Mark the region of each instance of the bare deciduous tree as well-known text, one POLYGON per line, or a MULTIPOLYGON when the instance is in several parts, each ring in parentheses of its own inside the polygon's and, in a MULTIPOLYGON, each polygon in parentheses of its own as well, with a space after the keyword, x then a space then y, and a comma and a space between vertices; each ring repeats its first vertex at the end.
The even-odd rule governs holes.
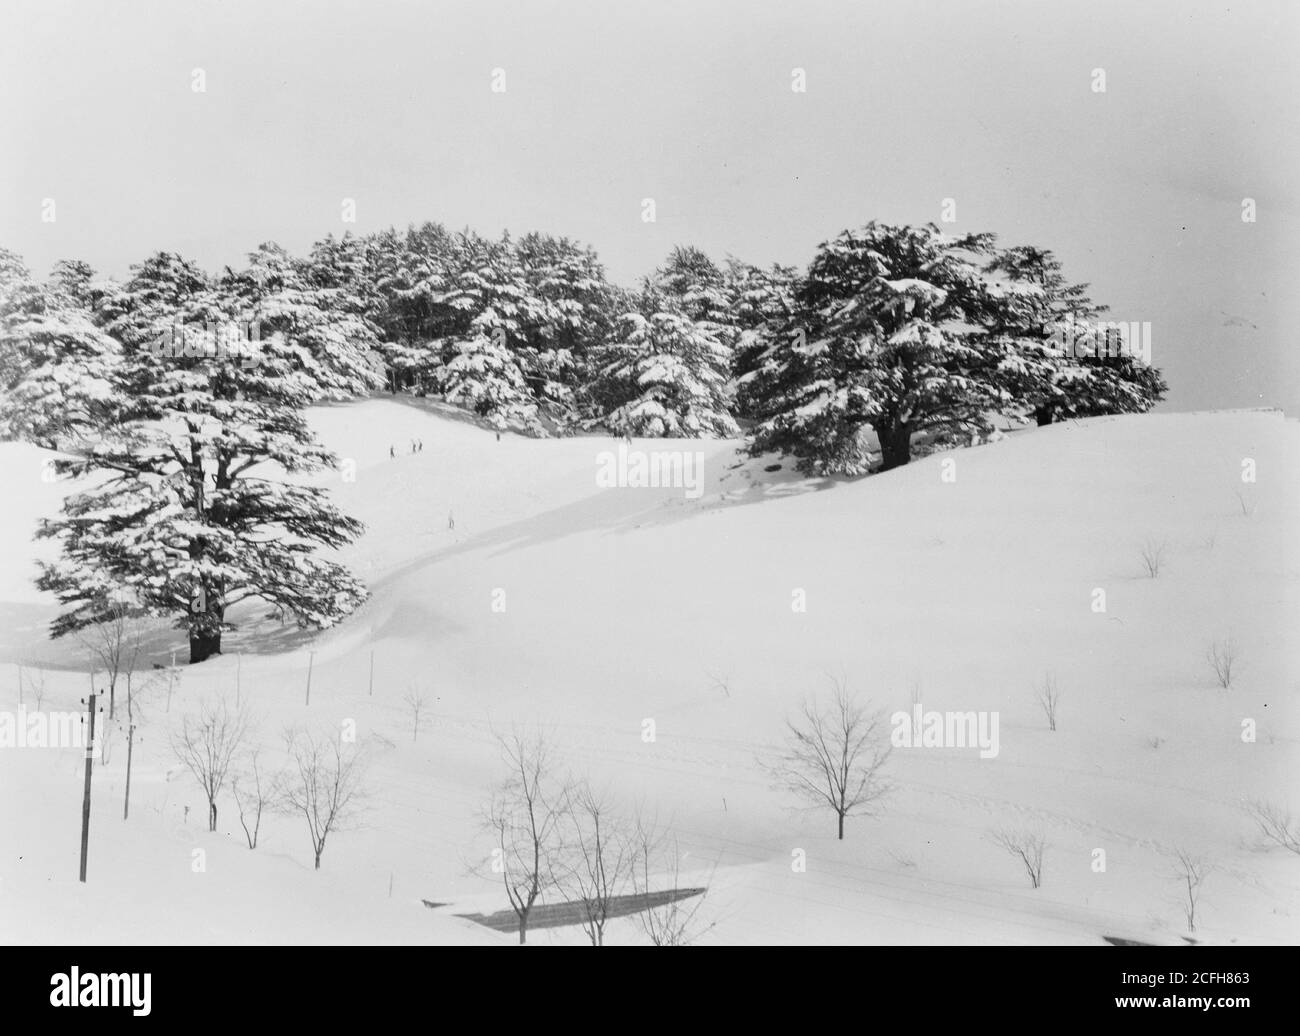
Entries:
POLYGON ((418 733, 422 729, 423 715, 427 708, 427 700, 425 696, 413 687, 405 695, 403 701, 408 710, 411 717, 413 734, 413 742, 418 740, 418 733))
POLYGON ((823 708, 814 699, 805 702, 797 719, 787 721, 788 733, 784 750, 776 764, 767 768, 783 787, 817 807, 828 806, 837 815, 839 839, 844 839, 844 819, 850 815, 869 813, 871 805, 888 790, 879 775, 890 754, 883 713, 870 711, 850 697, 844 680, 832 679, 834 690, 832 701, 823 708))
POLYGON ((1206 658, 1212 669, 1221 688, 1230 689, 1234 671, 1239 668, 1239 650, 1234 638, 1230 636, 1226 639, 1213 641, 1207 650, 1206 658))
POLYGON ((308 826, 314 857, 314 869, 319 870, 321 859, 328 837, 334 832, 347 826, 357 816, 363 801, 364 769, 356 749, 345 749, 339 736, 317 735, 290 729, 284 735, 290 762, 278 799, 279 808, 289 814, 302 816, 308 826))
POLYGON ((606 798, 585 782, 570 795, 566 831, 566 851, 561 886, 568 898, 580 904, 583 928, 593 946, 603 946, 605 927, 615 900, 629 890, 637 860, 636 841, 626 821, 617 815, 606 798))
POLYGON ((1037 692, 1037 699, 1047 719, 1050 731, 1057 731, 1057 719, 1060 700, 1060 692, 1054 674, 1047 673, 1037 692))
POLYGON ((701 928, 697 918, 707 896, 707 885, 712 881, 712 871, 703 886, 683 888, 681 882, 681 857, 676 839, 638 818, 635 827, 635 864, 633 870, 633 888, 636 894, 663 899, 661 903, 638 912, 635 919, 645 935, 655 946, 688 946, 715 927, 716 921, 701 928))
POLYGON ((123 600, 112 600, 104 605, 105 620, 84 628, 79 637, 90 653, 97 668, 103 670, 107 679, 109 700, 109 719, 115 718, 115 697, 119 680, 125 678, 128 685, 137 667, 143 648, 147 625, 144 613, 123 600))
POLYGON ((231 710, 223 698, 215 702, 207 701, 201 705, 198 717, 185 716, 180 733, 172 737, 172 747, 178 759, 191 773, 203 789, 209 805, 209 831, 216 831, 217 815, 216 800, 226 780, 233 756, 245 739, 248 723, 247 712, 242 709, 231 710))
POLYGON ((120 670, 126 684, 127 716, 128 724, 134 721, 138 692, 151 692, 161 685, 162 675, 158 670, 138 671, 138 664, 143 660, 146 640, 158 627, 157 620, 145 615, 137 615, 128 620, 124 637, 125 649, 125 661, 120 670))
POLYGON ((706 673, 710 680, 711 688, 722 691, 726 697, 730 698, 730 682, 731 678, 729 673, 711 670, 707 670, 706 673))
POLYGON ((1246 804, 1246 813, 1254 821, 1265 841, 1265 847, 1279 846, 1293 853, 1300 854, 1300 822, 1295 821, 1290 811, 1281 805, 1263 800, 1257 800, 1246 804))
POLYGON ((1039 888, 1042 882, 1043 858, 1047 844, 1045 834, 1040 831, 1025 829, 1000 829, 991 835, 993 843, 1020 859, 1026 870, 1033 888, 1039 888))
POLYGON ((24 704, 26 692, 31 691, 38 710, 43 709, 43 703, 47 692, 45 671, 39 664, 39 660, 29 653, 19 663, 19 702, 24 704))
POLYGON ((1189 931, 1194 932, 1202 885, 1206 877, 1214 868, 1205 857, 1192 854, 1187 849, 1179 847, 1174 850, 1173 855, 1176 866, 1175 878, 1183 885, 1184 900, 1183 907, 1189 931))
POLYGON ((276 774, 267 774, 260 765, 260 749, 254 748, 248 752, 246 766, 241 772, 234 775, 231 781, 232 794, 236 802, 240 821, 250 849, 256 849, 260 830, 260 824, 264 813, 273 811, 278 807, 281 790, 281 777, 276 774))
POLYGON ((530 740, 515 734, 501 739, 502 751, 509 775, 495 791, 484 817, 485 826, 492 832, 496 842, 491 861, 491 872, 501 878, 511 907, 519 921, 519 944, 525 944, 529 917, 535 904, 558 883, 564 819, 569 807, 570 788, 556 777, 551 750, 541 734, 530 740))
POLYGON ((1167 549, 1167 543, 1163 541, 1158 541, 1152 538, 1148 538, 1141 547, 1140 552, 1145 569, 1149 578, 1155 578, 1159 575, 1167 549))

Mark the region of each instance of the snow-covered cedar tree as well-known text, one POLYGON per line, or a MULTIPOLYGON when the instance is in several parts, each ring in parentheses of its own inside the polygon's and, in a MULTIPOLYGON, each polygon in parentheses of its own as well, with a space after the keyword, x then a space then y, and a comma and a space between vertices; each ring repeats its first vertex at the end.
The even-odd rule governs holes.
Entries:
POLYGON ((538 233, 490 240, 468 230, 453 234, 434 222, 400 232, 391 230, 369 236, 355 246, 329 239, 317 245, 309 262, 313 277, 329 284, 352 284, 352 291, 365 299, 364 311, 379 330, 390 391, 436 392, 472 409, 496 427, 512 426, 537 434, 570 428, 577 417, 577 394, 586 382, 588 356, 606 339, 613 324, 615 290, 608 282, 593 250, 566 239, 538 233), (521 378, 533 402, 530 409, 515 393, 521 378), (495 378, 494 384, 476 387, 471 383, 477 373, 495 378))
POLYGON ((536 403, 513 355, 499 340, 487 334, 481 333, 456 342, 454 357, 440 369, 440 383, 446 400, 475 414, 497 429, 515 428, 536 433, 541 432, 536 403))
POLYGON ((752 381, 779 337, 790 325, 795 309, 799 275, 795 268, 776 265, 763 269, 735 259, 728 259, 727 286, 732 316, 736 329, 732 358, 732 375, 737 391, 736 405, 739 416, 750 418, 754 416, 746 407, 750 397, 745 387, 752 381))
POLYGON ((1058 419, 1149 410, 1168 391, 1160 372, 1130 352, 1118 328, 1107 328, 1098 321, 1107 308, 1091 302, 1085 285, 1069 283, 1063 275, 1060 262, 1050 251, 1025 245, 1000 251, 986 268, 1007 290, 1009 304, 1000 311, 994 331, 1015 337, 1020 365, 1012 374, 1012 393, 1040 426, 1058 419), (1096 349, 1092 340, 1107 334, 1115 336, 1113 340, 1102 339, 1096 349))
POLYGON ((370 240, 345 232, 341 238, 335 238, 332 234, 314 243, 307 258, 298 264, 305 283, 313 287, 331 292, 331 308, 375 320, 381 305, 374 262, 375 251, 370 240))
POLYGON ((17 255, 0 249, 0 437, 23 439, 53 450, 76 444, 78 425, 100 419, 110 388, 106 373, 117 357, 118 345, 95 325, 91 312, 82 306, 79 284, 89 282, 89 268, 82 264, 60 264, 60 268, 87 272, 86 281, 64 286, 36 284, 17 255))
POLYGON ((600 424, 621 435, 699 438, 736 436, 739 430, 730 412, 729 351, 709 322, 696 322, 675 308, 673 300, 650 287, 640 298, 638 307, 622 316, 620 332, 597 351, 595 366, 596 383, 592 391, 597 413, 591 424, 600 424))
POLYGON ((51 624, 56 637, 105 620, 116 602, 126 601, 153 614, 172 616, 189 637, 191 662, 200 662, 219 651, 232 606, 257 598, 290 612, 303 627, 332 626, 365 599, 365 587, 338 564, 315 556, 318 547, 339 548, 357 537, 363 526, 334 508, 323 489, 290 483, 285 477, 334 467, 337 459, 315 441, 303 411, 322 394, 303 345, 281 331, 251 342, 240 336, 238 302, 216 292, 203 272, 177 255, 158 253, 139 265, 114 302, 119 314, 107 328, 121 345, 121 358, 109 368, 109 394, 94 422, 81 429, 87 445, 55 463, 60 474, 87 477, 88 487, 67 497, 60 517, 42 522, 37 534, 60 543, 60 560, 44 564, 36 585, 55 594, 66 609, 51 624), (165 333, 179 323, 184 331, 169 342, 165 333))
POLYGON ((1063 417, 1083 417, 1122 413, 1145 413, 1164 398, 1169 388, 1160 371, 1136 356, 1127 353, 1116 356, 1086 357, 1081 362, 1089 375, 1081 390, 1070 395, 1060 410, 1063 417))
MULTIPOLYGON (((419 353, 429 342, 443 338, 457 329, 464 330, 468 320, 436 303, 437 298, 446 290, 446 273, 456 262, 455 256, 473 247, 479 239, 470 234, 452 235, 440 224, 426 222, 418 227, 411 227, 403 234, 391 229, 370 236, 366 242, 369 261, 380 301, 380 311, 372 315, 383 331, 385 340, 419 353)), ((395 388, 415 388, 413 381, 399 383, 395 388)))
POLYGON ((525 329, 539 321, 542 302, 534 296, 508 237, 494 243, 474 236, 461 235, 451 264, 429 280, 434 305, 448 311, 446 335, 436 344, 441 348, 442 365, 436 372, 436 382, 446 401, 467 408, 496 428, 515 427, 542 435, 536 400, 529 389, 516 348, 524 343, 525 329))
POLYGON ((530 304, 522 309, 524 318, 516 338, 507 338, 523 375, 542 413, 561 431, 571 427, 577 419, 578 395, 584 385, 589 356, 611 333, 616 315, 613 309, 615 295, 593 250, 570 240, 532 232, 516 241, 514 251, 531 294, 530 304))
POLYGON ((673 300, 677 309, 696 323, 711 322, 725 328, 718 336, 726 340, 733 325, 733 300, 729 292, 726 275, 706 253, 693 246, 675 246, 663 265, 654 271, 650 278, 651 286, 673 300))
POLYGON ((586 357, 606 336, 612 324, 609 314, 610 291, 594 252, 566 239, 533 233, 516 240, 507 235, 495 242, 460 234, 443 273, 429 282, 432 302, 450 314, 441 344, 443 363, 436 380, 449 402, 473 401, 472 409, 497 427, 516 426, 537 435, 570 427, 576 419, 576 392, 582 385, 586 357), (476 388, 465 381, 477 373, 493 378, 493 384, 476 388), (531 402, 526 404, 515 392, 521 380, 531 402))
POLYGON ((384 352, 389 365, 391 390, 409 389, 423 395, 431 391, 446 392, 445 367, 485 332, 498 344, 505 344, 492 331, 517 329, 519 303, 527 294, 520 269, 510 269, 509 249, 469 231, 452 234, 436 223, 409 229, 404 238, 391 232, 374 239, 372 260, 383 307, 376 322, 389 333, 384 352))
POLYGON ((88 264, 80 260, 61 260, 55 263, 47 283, 47 288, 51 294, 59 298, 62 304, 89 311, 93 305, 93 286, 95 279, 94 269, 88 264))
POLYGON ((218 285, 222 305, 230 315, 255 322, 259 336, 281 335, 285 346, 293 352, 296 367, 316 386, 314 396, 317 400, 345 400, 383 386, 383 365, 374 326, 349 303, 346 288, 321 286, 312 282, 309 265, 295 261, 281 246, 268 242, 249 255, 247 266, 239 271, 226 270, 218 285))
MULTIPOLYGON (((650 293, 662 294, 668 301, 668 308, 681 313, 694 323, 697 329, 714 337, 726 350, 728 372, 734 365, 735 349, 741 334, 740 308, 732 289, 731 271, 719 267, 705 252, 693 246, 676 246, 663 264, 647 278, 645 288, 650 293)), ((736 260, 728 260, 733 267, 736 260)))
POLYGON ((940 441, 989 431, 988 414, 1003 411, 1010 402, 1017 345, 1009 335, 994 336, 989 330, 1013 293, 994 289, 984 270, 994 247, 992 234, 949 236, 935 226, 897 227, 873 222, 821 245, 797 291, 795 311, 785 327, 776 332, 751 380, 744 387, 746 409, 760 417, 750 448, 756 453, 775 449, 796 455, 804 471, 861 474, 872 462, 864 430, 875 431, 883 471, 908 463, 916 434, 940 441))

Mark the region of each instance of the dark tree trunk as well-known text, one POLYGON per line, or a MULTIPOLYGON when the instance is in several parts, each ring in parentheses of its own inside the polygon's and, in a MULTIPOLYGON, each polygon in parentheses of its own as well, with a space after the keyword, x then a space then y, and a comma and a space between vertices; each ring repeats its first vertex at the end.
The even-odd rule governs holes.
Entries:
POLYGON ((526 935, 527 921, 526 917, 521 917, 519 927, 519 945, 526 945, 526 935))
POLYGON ((221 653, 221 632, 207 633, 191 631, 189 639, 191 656, 190 664, 201 663, 213 655, 221 653))
POLYGON ((844 836, 844 815, 840 814, 838 817, 838 836, 839 840, 843 840, 844 836))
POLYGON ((211 832, 215 832, 217 828, 217 808, 214 802, 210 802, 210 812, 209 817, 210 825, 209 829, 211 832))
POLYGON ((885 426, 877 430, 882 456, 881 471, 887 471, 907 464, 910 460, 910 444, 911 430, 905 423, 891 426, 885 426))
POLYGON ((1053 422, 1053 412, 1054 408, 1050 405, 1044 405, 1035 408, 1035 416, 1038 427, 1049 425, 1053 422))

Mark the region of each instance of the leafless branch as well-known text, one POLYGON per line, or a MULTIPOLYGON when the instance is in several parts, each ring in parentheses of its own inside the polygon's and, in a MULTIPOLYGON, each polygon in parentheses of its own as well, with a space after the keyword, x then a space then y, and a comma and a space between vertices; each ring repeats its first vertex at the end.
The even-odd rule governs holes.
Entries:
POLYGON ((1050 730, 1055 731, 1057 727, 1057 718, 1060 700, 1060 692, 1054 674, 1047 673, 1037 692, 1037 699, 1048 721, 1050 730))
POLYGON ((1042 882, 1043 858, 1047 844, 1045 834, 1040 831, 1024 829, 1000 829, 991 835, 994 844, 1020 859, 1026 870, 1033 888, 1039 888, 1042 882))
POLYGON ((1206 658, 1212 669, 1221 688, 1230 689, 1235 669, 1240 670, 1238 646, 1234 638, 1230 637, 1225 639, 1213 641, 1207 650, 1206 658))
POLYGON ((1201 887, 1206 877, 1214 868, 1205 857, 1194 855, 1184 848, 1179 847, 1172 852, 1176 867, 1175 878, 1182 884, 1185 897, 1183 908, 1189 931, 1195 932, 1196 916, 1201 894, 1201 887))
POLYGON ((1293 853, 1300 854, 1300 823, 1293 819, 1291 812, 1278 804, 1262 800, 1257 800, 1247 804, 1246 811, 1248 815, 1255 823, 1265 841, 1265 847, 1279 846, 1293 853))

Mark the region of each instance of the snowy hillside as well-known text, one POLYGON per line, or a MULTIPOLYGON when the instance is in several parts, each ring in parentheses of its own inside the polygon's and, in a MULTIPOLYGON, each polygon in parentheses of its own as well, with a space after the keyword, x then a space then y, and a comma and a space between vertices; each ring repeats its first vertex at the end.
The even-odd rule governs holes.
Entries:
MULTIPOLYGON (((76 880, 83 765, 79 749, 0 751, 0 939, 6 942, 510 943, 514 938, 453 915, 507 909, 500 886, 472 872, 493 846, 480 817, 502 769, 494 732, 542 728, 566 767, 672 828, 684 853, 682 883, 710 886, 700 913, 706 943, 1100 943, 1105 934, 1162 943, 1187 935, 1171 853, 1181 847, 1211 860, 1194 937, 1209 942, 1279 943, 1300 939, 1300 859, 1280 849, 1263 852, 1242 803, 1262 799, 1300 810, 1300 680, 1292 641, 1300 614, 1300 428, 1274 411, 1138 415, 1055 424, 855 481, 803 478, 775 458, 743 459, 736 441, 632 440, 631 449, 703 451, 703 492, 691 499, 681 488, 600 488, 597 456, 622 440, 500 437, 438 408, 379 399, 312 410, 319 438, 355 468, 355 479, 316 479, 368 532, 339 556, 372 591, 360 611, 324 634, 300 633, 249 607, 218 658, 180 670, 168 707, 165 674, 153 669, 133 761, 130 820, 122 821, 126 734, 115 728, 95 773, 88 884, 76 880), (285 726, 354 727, 371 760, 363 826, 332 835, 317 873, 301 820, 271 816, 250 852, 227 794, 215 834, 204 830, 205 798, 170 750, 169 735, 204 696, 237 692, 271 755, 285 726), (880 709, 997 713, 1000 750, 990 759, 971 748, 896 748, 884 772, 892 788, 873 818, 850 818, 841 843, 830 812, 804 812, 764 771, 794 709, 837 676, 880 709), (989 836, 1005 826, 1035 827, 1048 837, 1042 888, 989 836), (1231 637, 1240 656, 1230 689, 1220 688, 1205 653, 1231 637), (1050 731, 1034 692, 1050 672, 1062 693, 1058 729, 1050 731), (426 694, 432 714, 414 739, 409 693, 426 694), (1161 553, 1158 576, 1147 575, 1143 546, 1161 553)), ((44 674, 46 708, 75 708, 89 687, 85 651, 74 638, 43 639, 55 602, 31 587, 36 519, 54 514, 69 485, 42 481, 42 450, 0 443, 0 471, 11 490, 0 518, 0 710, 17 711, 20 675, 44 674)), ((184 638, 177 631, 151 641, 149 663, 165 664, 184 638)), ((583 942, 576 926, 530 933, 530 941, 583 942)), ((610 943, 644 941, 630 920, 611 921, 610 943)))

